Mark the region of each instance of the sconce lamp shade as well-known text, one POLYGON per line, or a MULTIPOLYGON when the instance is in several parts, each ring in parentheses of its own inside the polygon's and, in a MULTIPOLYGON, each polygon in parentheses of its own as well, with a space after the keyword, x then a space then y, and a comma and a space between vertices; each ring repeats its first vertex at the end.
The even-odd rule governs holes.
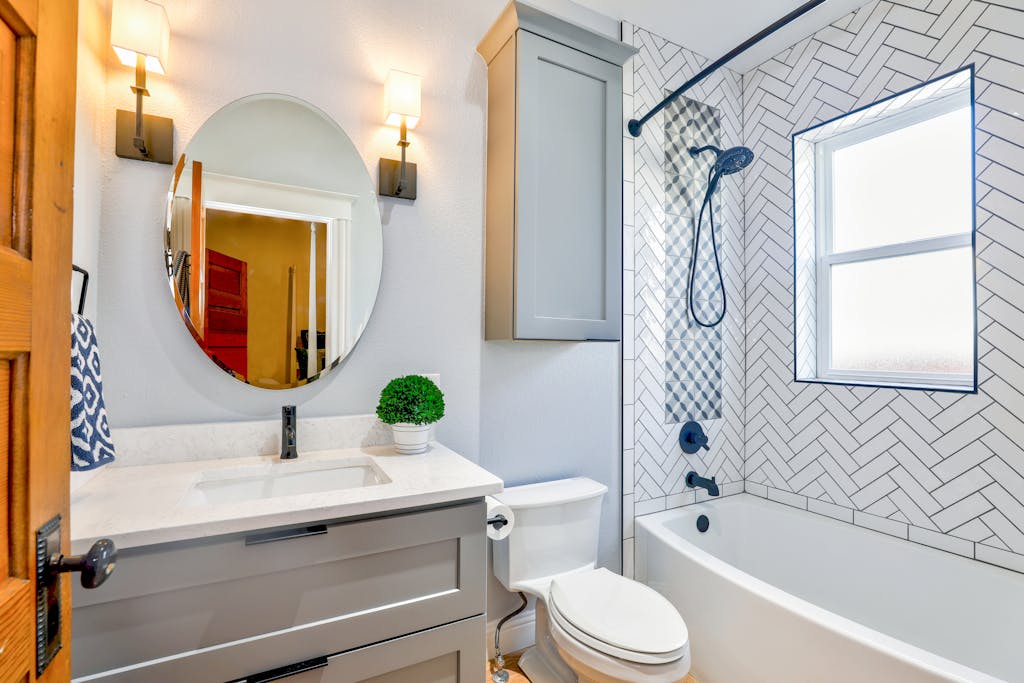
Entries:
POLYGON ((400 127, 404 118, 407 129, 413 129, 417 124, 421 114, 421 78, 417 75, 392 69, 388 74, 385 85, 386 98, 386 124, 400 127))
POLYGON ((111 44, 121 63, 126 66, 135 67, 138 54, 144 55, 146 59, 146 71, 164 75, 166 69, 170 30, 166 12, 163 6, 149 0, 113 0, 111 31, 111 44))

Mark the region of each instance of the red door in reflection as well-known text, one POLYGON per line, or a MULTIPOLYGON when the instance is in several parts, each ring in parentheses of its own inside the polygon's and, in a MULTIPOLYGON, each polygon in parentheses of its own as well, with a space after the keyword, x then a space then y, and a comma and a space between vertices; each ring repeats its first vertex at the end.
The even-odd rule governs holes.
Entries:
POLYGON ((208 352, 215 361, 246 379, 247 371, 247 325, 248 321, 247 290, 247 262, 207 248, 206 268, 205 329, 204 341, 208 352))

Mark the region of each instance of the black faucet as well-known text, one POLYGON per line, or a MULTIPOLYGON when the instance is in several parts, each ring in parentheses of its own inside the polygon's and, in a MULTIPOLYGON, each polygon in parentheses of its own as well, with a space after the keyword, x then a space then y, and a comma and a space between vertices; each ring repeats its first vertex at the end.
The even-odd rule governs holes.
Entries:
POLYGON ((282 406, 281 454, 279 458, 284 459, 294 459, 298 457, 297 446, 297 427, 296 406, 282 406))
POLYGON ((714 476, 710 479, 699 476, 695 471, 691 471, 686 475, 685 482, 689 487, 706 489, 709 495, 713 497, 719 496, 720 492, 714 476))

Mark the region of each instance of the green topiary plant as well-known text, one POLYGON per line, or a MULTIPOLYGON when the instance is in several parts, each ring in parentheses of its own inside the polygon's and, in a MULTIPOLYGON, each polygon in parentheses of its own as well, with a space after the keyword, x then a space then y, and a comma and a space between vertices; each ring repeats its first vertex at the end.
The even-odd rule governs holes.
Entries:
POLYGON ((445 408, 443 394, 434 382, 425 377, 417 375, 409 375, 391 380, 383 390, 376 411, 378 418, 386 424, 406 423, 420 425, 432 424, 443 417, 445 408))

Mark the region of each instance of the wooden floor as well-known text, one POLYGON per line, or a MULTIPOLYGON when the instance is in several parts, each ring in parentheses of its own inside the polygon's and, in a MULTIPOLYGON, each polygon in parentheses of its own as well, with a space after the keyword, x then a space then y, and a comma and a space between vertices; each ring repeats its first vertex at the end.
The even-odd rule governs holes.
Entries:
MULTIPOLYGON (((509 683, 529 683, 529 679, 519 670, 518 663, 521 652, 517 652, 505 656, 505 669, 510 673, 509 683)), ((496 667, 494 660, 489 660, 487 664, 487 673, 484 683, 492 683, 491 674, 495 671, 496 667)), ((692 676, 687 676, 682 683, 698 683, 692 676)))

